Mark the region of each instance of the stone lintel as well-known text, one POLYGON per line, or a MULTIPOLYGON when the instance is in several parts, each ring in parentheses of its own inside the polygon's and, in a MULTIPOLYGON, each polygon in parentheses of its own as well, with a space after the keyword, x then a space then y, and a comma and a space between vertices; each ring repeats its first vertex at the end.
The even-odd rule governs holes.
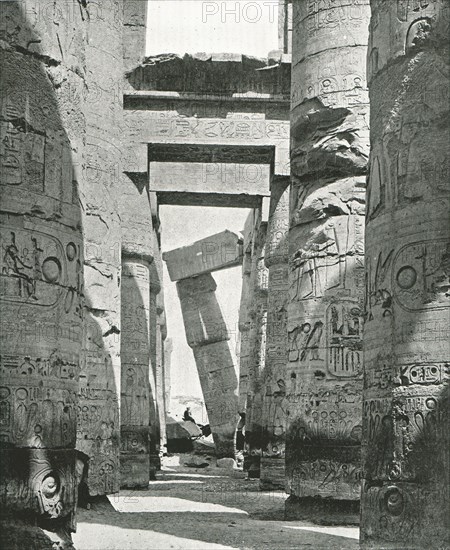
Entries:
POLYGON ((243 257, 242 252, 241 238, 236 234, 227 230, 222 232, 197 241, 190 245, 163 253, 163 260, 166 262, 171 281, 176 281, 189 278, 227 268, 240 265, 243 257))
POLYGON ((203 206, 208 207, 246 208, 256 208, 260 205, 262 197, 257 195, 239 194, 215 193, 167 192, 157 192, 159 205, 203 206))
POLYGON ((150 190, 153 191, 203 193, 215 193, 240 194, 266 196, 270 196, 270 180, 271 168, 269 164, 238 163, 232 162, 157 162, 150 162, 149 177, 150 190))

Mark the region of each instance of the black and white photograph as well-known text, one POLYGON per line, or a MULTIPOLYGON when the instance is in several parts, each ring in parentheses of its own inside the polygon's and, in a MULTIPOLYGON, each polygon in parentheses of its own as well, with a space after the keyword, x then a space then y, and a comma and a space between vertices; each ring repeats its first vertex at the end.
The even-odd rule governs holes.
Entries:
POLYGON ((449 144, 450 0, 0 0, 0 549, 17 550, 450 550, 450 199, 449 144))

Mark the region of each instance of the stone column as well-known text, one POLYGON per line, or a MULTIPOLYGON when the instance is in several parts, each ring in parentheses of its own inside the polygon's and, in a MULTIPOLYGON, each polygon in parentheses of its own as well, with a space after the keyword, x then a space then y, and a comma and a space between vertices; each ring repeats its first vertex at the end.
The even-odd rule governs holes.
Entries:
POLYGON ((127 177, 123 183, 121 206, 122 232, 121 335, 121 487, 148 487, 150 472, 150 424, 156 416, 155 386, 151 358, 151 344, 150 337, 155 328, 151 322, 151 273, 154 256, 149 198, 146 188, 136 184, 127 177))
POLYGON ((229 340, 230 339, 220 307, 215 296, 216 284, 211 274, 206 274, 177 281, 177 289, 180 300, 188 345, 193 349, 211 428, 216 448, 216 456, 221 457, 227 456, 234 458, 234 439, 237 422, 238 400, 238 383, 236 361, 229 340))
POLYGON ((286 396, 287 332, 288 268, 288 245, 287 241, 289 217, 289 181, 283 180, 272 182, 270 206, 265 252, 265 264, 268 270, 266 349, 266 357, 262 385, 263 402, 262 407, 262 426, 263 430, 261 472, 261 486, 271 485, 284 488, 285 468, 285 448, 287 401, 286 396))
POLYGON ((288 378, 289 420, 286 457, 287 485, 291 497, 287 502, 287 510, 294 515, 302 513, 306 501, 310 512, 357 512, 360 492, 360 470, 363 296, 364 289, 363 246, 365 177, 368 155, 368 97, 365 81, 365 66, 370 10, 368 0, 353 2, 338 0, 333 3, 294 1, 293 74, 291 125, 291 167, 292 173, 289 248, 289 349, 288 378))
POLYGON ((266 358, 267 299, 268 279, 268 271, 264 259, 267 223, 261 222, 260 215, 256 221, 253 235, 251 255, 252 259, 250 287, 248 299, 249 334, 248 351, 249 357, 248 366, 247 405, 245 436, 249 465, 249 477, 260 477, 260 468, 263 440, 262 414, 263 410, 263 384, 262 379, 266 358))
POLYGON ((364 336, 365 372, 363 419, 363 473, 361 539, 364 548, 442 548, 449 544, 449 393, 448 389, 449 325, 448 275, 450 250, 448 217, 449 207, 448 180, 449 106, 448 100, 449 52, 449 3, 444 1, 422 2, 384 2, 375 0, 371 2, 372 12, 368 61, 368 72, 371 106, 371 149, 366 238, 366 320, 364 336))
POLYGON ((120 293, 121 239, 120 221, 117 200, 122 190, 122 81, 123 77, 122 42, 122 8, 120 2, 114 1, 109 6, 96 4, 87 7, 88 40, 86 47, 86 86, 72 101, 79 101, 84 96, 83 113, 87 125, 83 159, 84 178, 80 191, 80 198, 83 205, 85 297, 85 321, 79 393, 79 410, 77 448, 89 457, 87 472, 84 478, 89 495, 94 496, 117 492, 120 484, 119 442, 120 366, 120 293))
POLYGON ((173 342, 171 338, 167 338, 163 340, 164 366, 164 386, 165 396, 166 410, 167 414, 171 414, 171 357, 173 350, 173 342))
MULTIPOLYGON (((244 238, 244 253, 242 269, 242 284, 241 297, 239 310, 238 327, 239 331, 238 354, 237 352, 239 367, 239 390, 238 411, 241 413, 246 413, 247 407, 247 396, 249 372, 248 367, 250 356, 250 333, 251 329, 248 311, 249 307, 250 291, 251 269, 252 258, 251 255, 251 241, 247 243, 244 238)), ((249 215, 253 216, 253 212, 249 215)))
POLYGON ((140 487, 144 488, 148 486, 150 467, 150 421, 151 393, 149 381, 150 358, 149 323, 150 296, 149 289, 150 283, 149 262, 133 255, 124 253, 122 263, 121 295, 122 299, 122 324, 121 355, 122 367, 121 408, 121 484, 125 487, 140 487))
POLYGON ((150 421, 151 427, 151 476, 156 476, 156 471, 160 470, 160 456, 161 444, 163 436, 162 430, 164 422, 163 403, 164 399, 163 390, 163 379, 161 349, 160 315, 164 312, 161 302, 162 280, 162 263, 158 240, 156 231, 153 229, 152 237, 154 254, 154 260, 151 267, 150 296, 150 348, 152 371, 152 391, 155 400, 154 415, 153 413, 150 421))
POLYGON ((124 18, 123 23, 124 35, 123 46, 124 50, 123 55, 125 70, 128 71, 134 69, 142 62, 145 55, 146 37, 146 31, 148 0, 123 0, 123 4, 124 18))
POLYGON ((82 149, 77 148, 86 133, 81 111, 82 103, 72 103, 70 94, 83 88, 84 37, 81 6, 69 24, 65 2, 55 2, 54 9, 62 11, 57 27, 44 17, 34 16, 28 3, 9 1, 0 4, 0 31, 2 38, 0 57, 0 185, 1 251, 0 260, 1 357, 0 364, 0 478, 1 548, 52 548, 57 539, 61 548, 72 547, 68 534, 75 529, 75 515, 78 485, 75 448, 83 309, 83 260, 82 220, 78 190, 83 175, 80 169, 82 149), (51 531, 59 531, 60 537, 53 535, 51 531))
POLYGON ((157 334, 158 334, 156 351, 157 363, 157 369, 158 377, 156 382, 157 392, 156 391, 158 408, 160 429, 160 456, 168 453, 167 452, 166 417, 168 408, 166 386, 170 381, 166 380, 165 367, 165 341, 167 337, 167 331, 166 318, 164 306, 164 295, 162 290, 157 298, 157 334))

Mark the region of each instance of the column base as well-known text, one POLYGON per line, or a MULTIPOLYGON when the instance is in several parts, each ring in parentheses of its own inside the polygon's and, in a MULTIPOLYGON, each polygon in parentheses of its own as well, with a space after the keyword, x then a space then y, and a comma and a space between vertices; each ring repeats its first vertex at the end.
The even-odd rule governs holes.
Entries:
POLYGON ((120 484, 121 488, 134 489, 147 489, 149 484, 150 470, 150 458, 148 454, 129 454, 121 453, 120 463, 121 467, 121 482, 120 484))
POLYGON ((243 471, 248 473, 248 479, 260 479, 260 469, 261 455, 245 455, 244 458, 243 471))
POLYGON ((219 434, 215 434, 213 429, 213 437, 215 445, 215 454, 216 458, 231 458, 235 459, 235 450, 234 439, 227 439, 219 434))
POLYGON ((285 520, 307 520, 322 525, 359 525, 360 519, 360 500, 341 500, 318 497, 296 497, 291 494, 285 502, 285 520))
POLYGON ((69 533, 65 525, 61 524, 59 529, 52 525, 51 531, 35 525, 31 525, 28 521, 20 519, 15 515, 10 517, 3 517, 0 523, 0 548, 11 550, 29 550, 39 548, 39 550, 75 550, 69 533))
POLYGON ((260 489, 265 490, 277 489, 285 490, 285 477, 286 473, 285 466, 285 460, 283 456, 282 458, 276 457, 265 457, 261 457, 260 482, 260 489))

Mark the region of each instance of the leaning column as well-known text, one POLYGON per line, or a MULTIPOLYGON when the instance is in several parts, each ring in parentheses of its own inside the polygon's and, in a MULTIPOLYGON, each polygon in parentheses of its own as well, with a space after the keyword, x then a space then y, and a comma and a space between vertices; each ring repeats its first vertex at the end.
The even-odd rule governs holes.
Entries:
POLYGON ((238 401, 238 384, 236 362, 229 340, 230 339, 220 307, 215 296, 216 284, 211 274, 208 273, 182 280, 177 282, 177 289, 180 300, 186 335, 188 345, 193 349, 211 429, 216 447, 216 456, 221 457, 234 457, 234 439, 237 421, 238 401))
POLYGON ((368 36, 369 0, 354 2, 338 0, 331 4, 305 1, 294 2, 293 77, 291 116, 291 167, 292 173, 289 248, 289 282, 290 286, 288 322, 289 351, 288 382, 289 417, 286 454, 287 486, 291 496, 286 503, 288 513, 297 517, 308 503, 308 512, 358 511, 360 490, 361 395, 362 391, 362 319, 364 282, 363 249, 365 176, 369 150, 368 129, 368 95, 365 86, 365 62, 368 36))
POLYGON ((448 37, 449 3, 444 1, 416 2, 391 2, 372 0, 368 72, 371 104, 371 148, 366 240, 366 273, 367 297, 364 341, 365 359, 365 378, 363 420, 363 455, 364 477, 362 494, 361 541, 365 547, 442 548, 448 546, 449 490, 449 399, 448 382, 449 334, 448 269, 449 265, 448 182, 449 105, 448 101, 449 47, 448 37))

